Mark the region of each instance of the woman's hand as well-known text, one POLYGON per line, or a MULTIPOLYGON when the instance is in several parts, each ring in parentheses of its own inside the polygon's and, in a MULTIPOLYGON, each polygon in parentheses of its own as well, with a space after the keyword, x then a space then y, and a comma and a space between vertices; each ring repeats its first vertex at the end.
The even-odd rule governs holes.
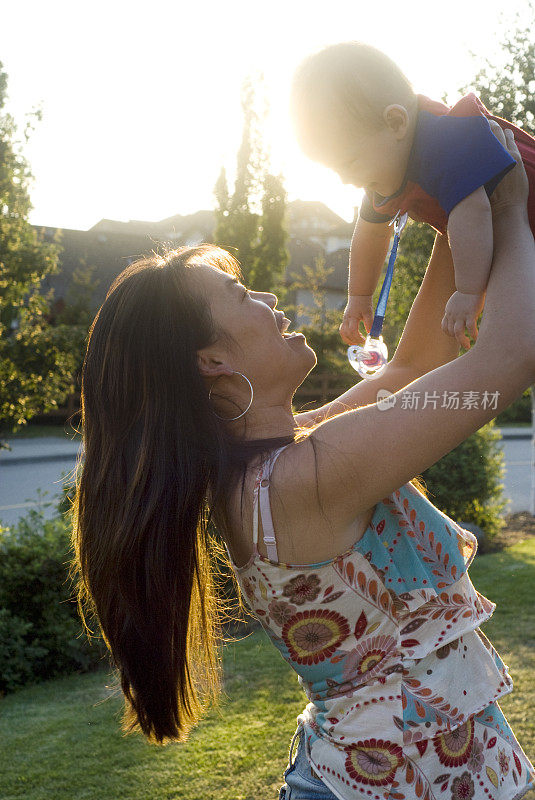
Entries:
POLYGON ((490 198, 492 213, 494 217, 502 213, 504 209, 514 206, 523 207, 527 213, 527 203, 529 191, 528 179, 521 156, 515 141, 513 133, 510 129, 503 130, 500 125, 491 119, 489 123, 493 133, 518 164, 505 175, 494 190, 490 198))

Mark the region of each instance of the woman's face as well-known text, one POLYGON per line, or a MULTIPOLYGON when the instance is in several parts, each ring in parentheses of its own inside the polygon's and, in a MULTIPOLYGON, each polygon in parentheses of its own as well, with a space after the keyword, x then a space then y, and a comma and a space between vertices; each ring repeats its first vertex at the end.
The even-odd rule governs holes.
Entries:
POLYGON ((255 405, 284 403, 302 382, 318 361, 302 334, 282 335, 289 325, 289 321, 280 310, 276 309, 277 297, 271 293, 249 291, 233 276, 217 268, 206 265, 197 265, 194 270, 196 278, 209 303, 215 325, 231 336, 236 342, 235 347, 222 340, 202 351, 205 362, 215 368, 219 362, 246 375, 254 387, 255 405))

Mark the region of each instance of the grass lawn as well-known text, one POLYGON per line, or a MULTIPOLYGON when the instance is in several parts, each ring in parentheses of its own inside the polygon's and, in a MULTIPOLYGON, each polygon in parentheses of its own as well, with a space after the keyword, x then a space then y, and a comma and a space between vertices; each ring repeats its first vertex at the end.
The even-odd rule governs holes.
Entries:
POLYGON ((27 424, 23 426, 14 434, 7 434, 4 438, 11 440, 19 438, 31 438, 54 437, 74 439, 81 439, 81 435, 77 434, 76 430, 80 428, 80 423, 77 417, 72 421, 66 421, 63 423, 37 424, 27 424))
MULTIPOLYGON (((211 711, 184 745, 149 746, 139 734, 123 738, 117 725, 123 699, 106 691, 111 679, 106 671, 54 680, 18 691, 0 701, 0 798, 6 800, 168 800, 275 800, 282 781, 290 739, 296 724, 296 716, 307 702, 294 674, 261 630, 224 649, 225 693, 220 712, 211 711)), ((500 553, 478 556, 470 571, 476 587, 498 604, 497 611, 483 628, 509 666, 515 683, 515 691, 501 703, 526 753, 533 758, 535 754, 535 634, 531 620, 535 603, 535 538, 527 539, 500 553)))

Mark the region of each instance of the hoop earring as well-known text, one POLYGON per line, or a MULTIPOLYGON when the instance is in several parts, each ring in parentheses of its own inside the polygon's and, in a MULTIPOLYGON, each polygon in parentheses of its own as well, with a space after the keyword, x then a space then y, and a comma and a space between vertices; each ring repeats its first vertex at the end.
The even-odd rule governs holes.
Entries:
MULTIPOLYGON (((224 421, 233 421, 238 419, 244 415, 249 409, 253 401, 254 394, 252 385, 248 378, 242 373, 237 371, 233 371, 234 374, 238 374, 242 376, 246 380, 249 385, 251 392, 251 397, 248 405, 246 409, 239 415, 233 418, 224 418, 220 416, 212 409, 215 416, 224 421)), ((210 400, 213 387, 215 380, 211 387, 209 392, 208 399, 210 400)))

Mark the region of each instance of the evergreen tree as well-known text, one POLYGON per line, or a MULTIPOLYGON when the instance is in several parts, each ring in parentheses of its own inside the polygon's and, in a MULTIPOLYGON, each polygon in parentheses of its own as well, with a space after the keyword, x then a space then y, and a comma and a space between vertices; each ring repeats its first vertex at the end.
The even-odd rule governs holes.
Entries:
POLYGON ((236 256, 240 263, 245 284, 258 291, 272 291, 276 289, 282 293, 284 288, 281 282, 289 257, 286 247, 288 235, 285 227, 286 195, 281 174, 277 176, 268 173, 269 156, 262 137, 262 129, 267 116, 267 106, 262 88, 263 80, 261 75, 258 82, 262 90, 255 92, 252 78, 248 77, 243 84, 241 101, 243 118, 242 138, 238 153, 234 191, 230 194, 225 168, 221 171, 214 188, 216 203, 216 217, 215 242, 236 256))
POLYGON ((258 122, 258 113, 255 101, 255 94, 252 80, 249 76, 243 83, 241 95, 241 105, 243 118, 242 139, 237 155, 235 185, 232 195, 229 194, 224 168, 220 174, 215 189, 217 205, 216 212, 216 243, 228 249, 240 262, 245 283, 249 285, 253 267, 255 249, 258 241, 258 214, 253 211, 254 196, 258 189, 260 178, 257 172, 258 166, 261 162, 261 140, 258 122))
MULTIPOLYGON (((75 357, 66 326, 54 328, 47 323, 53 291, 40 295, 40 284, 46 275, 58 273, 58 244, 45 242, 42 233, 38 234, 28 220, 31 204, 29 194, 31 175, 28 163, 22 154, 13 117, 3 111, 6 99, 7 77, 0 62, 0 447, 10 449, 8 443, 1 440, 2 436, 17 430, 36 414, 50 411, 64 401, 72 389, 72 376, 75 365, 75 357)), ((27 127, 25 134, 26 142, 29 135, 27 127)))
POLYGON ((226 171, 223 166, 215 186, 214 191, 216 200, 214 241, 220 246, 232 252, 232 242, 228 239, 231 234, 229 217, 230 211, 230 201, 226 171))
POLYGON ((279 291, 279 286, 289 261, 289 253, 287 247, 288 234, 286 224, 287 195, 284 188, 282 175, 275 176, 267 172, 264 179, 264 192, 262 200, 262 215, 259 228, 259 242, 256 252, 252 282, 253 288, 258 291, 279 291))

